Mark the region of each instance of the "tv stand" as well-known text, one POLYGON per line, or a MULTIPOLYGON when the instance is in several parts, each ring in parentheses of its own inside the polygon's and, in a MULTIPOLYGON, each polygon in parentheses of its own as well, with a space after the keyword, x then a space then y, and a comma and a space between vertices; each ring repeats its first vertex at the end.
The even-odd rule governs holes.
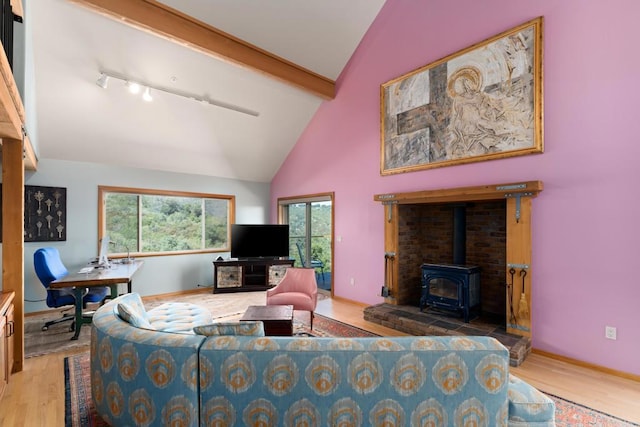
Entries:
POLYGON ((253 291, 263 291, 277 285, 282 279, 287 268, 292 267, 295 261, 295 259, 252 258, 250 259, 245 259, 213 261, 214 270, 213 293, 253 291))

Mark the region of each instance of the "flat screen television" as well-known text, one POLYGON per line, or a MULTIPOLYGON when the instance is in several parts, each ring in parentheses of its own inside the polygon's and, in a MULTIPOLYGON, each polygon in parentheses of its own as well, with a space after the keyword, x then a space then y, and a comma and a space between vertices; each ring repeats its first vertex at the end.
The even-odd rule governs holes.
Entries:
POLYGON ((253 258, 268 258, 289 257, 289 225, 284 225, 266 224, 262 225, 252 224, 232 224, 231 233, 231 257, 240 259, 253 258))

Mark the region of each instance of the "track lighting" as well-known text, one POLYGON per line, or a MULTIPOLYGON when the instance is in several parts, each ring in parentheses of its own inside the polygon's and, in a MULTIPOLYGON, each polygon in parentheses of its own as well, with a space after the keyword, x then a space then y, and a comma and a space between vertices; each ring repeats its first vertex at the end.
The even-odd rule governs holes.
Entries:
MULTIPOLYGON (((139 80, 134 81, 124 76, 105 71, 101 71, 99 77, 95 83, 103 89, 107 89, 108 81, 110 78, 122 81, 130 92, 135 94, 139 93, 142 88, 144 88, 142 96, 143 100, 149 102, 153 100, 150 91, 152 89, 158 92, 162 92, 173 95, 178 96, 196 101, 204 105, 210 105, 222 108, 257 117, 259 116, 259 112, 232 104, 207 98, 206 96, 196 96, 186 93, 145 83, 139 80)), ((177 78, 173 77, 171 79, 172 82, 177 81, 177 78)))
POLYGON ((107 89, 108 85, 109 76, 108 76, 103 73, 101 73, 96 83, 98 86, 104 89, 107 89))
POLYGON ((151 102, 153 99, 150 93, 150 88, 148 87, 147 86, 142 96, 143 100, 147 102, 151 102))
POLYGON ((140 89, 140 85, 139 84, 134 82, 127 81, 126 80, 125 85, 132 94, 136 94, 139 93, 140 89))

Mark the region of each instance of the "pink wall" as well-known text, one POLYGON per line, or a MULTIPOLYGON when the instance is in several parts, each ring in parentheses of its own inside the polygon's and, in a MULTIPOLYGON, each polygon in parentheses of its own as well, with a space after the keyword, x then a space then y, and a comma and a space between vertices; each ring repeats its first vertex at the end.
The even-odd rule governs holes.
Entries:
POLYGON ((335 295, 370 304, 383 302, 378 295, 383 281, 383 208, 372 200, 374 194, 532 180, 543 180, 546 189, 533 202, 533 279, 532 309, 533 347, 640 376, 640 282, 636 268, 640 253, 640 198, 638 187, 640 180, 640 106, 640 58, 638 54, 640 3, 636 0, 617 0, 612 2, 573 0, 539 0, 530 2, 507 0, 478 0, 424 1, 388 0, 339 79, 336 99, 323 103, 272 182, 273 219, 277 197, 335 191, 335 231, 343 240, 335 243, 335 295), (383 177, 379 175, 380 153, 379 144, 380 84, 538 16, 544 16, 545 153, 383 177), (618 338, 615 342, 604 338, 605 325, 617 326, 618 338))

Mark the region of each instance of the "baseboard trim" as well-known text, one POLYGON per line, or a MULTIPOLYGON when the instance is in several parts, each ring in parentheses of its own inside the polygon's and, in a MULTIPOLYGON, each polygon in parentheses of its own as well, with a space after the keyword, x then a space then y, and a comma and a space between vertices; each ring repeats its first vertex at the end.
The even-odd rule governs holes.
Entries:
POLYGON ((193 294, 203 293, 212 294, 212 288, 204 287, 204 286, 198 288, 173 292, 158 294, 144 296, 140 296, 143 301, 158 299, 162 299, 170 297, 193 294))
POLYGON ((70 311, 73 315, 74 313, 74 306, 70 305, 72 306, 66 306, 58 308, 53 308, 51 309, 34 312, 29 312, 24 314, 24 317, 33 317, 43 315, 47 315, 53 313, 60 313, 61 315, 66 311, 70 311), (64 308, 64 307, 68 307, 69 308, 64 308))
POLYGON ((609 368, 599 365, 564 356, 538 349, 532 348, 532 353, 578 366, 615 376, 640 382, 640 375, 630 373, 609 368))
POLYGON ((331 299, 351 304, 362 307, 367 307, 371 305, 372 304, 368 304, 356 301, 342 297, 333 295, 332 297, 331 295, 331 299))

